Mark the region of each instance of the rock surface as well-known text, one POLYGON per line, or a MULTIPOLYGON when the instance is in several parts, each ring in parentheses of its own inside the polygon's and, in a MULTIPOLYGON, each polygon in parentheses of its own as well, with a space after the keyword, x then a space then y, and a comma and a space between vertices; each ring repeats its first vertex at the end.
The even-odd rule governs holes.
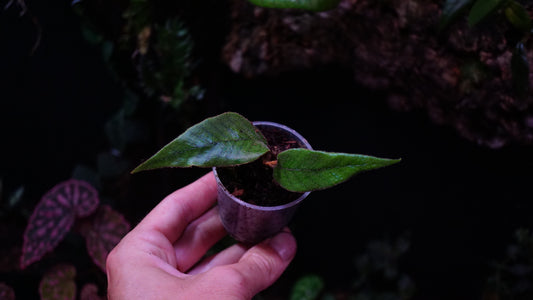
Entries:
MULTIPOLYGON (((512 52, 516 43, 512 29, 506 21, 497 17, 474 28, 468 26, 463 16, 442 31, 437 30, 442 3, 420 0, 395 0, 379 1, 343 0, 337 8, 326 12, 315 13, 293 10, 280 10, 255 7, 246 1, 232 0, 231 17, 231 26, 222 55, 224 61, 233 71, 249 77, 270 76, 286 71, 307 69, 331 65, 352 69, 355 83, 368 88, 386 92, 389 105, 393 108, 402 111, 425 111, 434 122, 454 127, 464 137, 480 145, 497 148, 510 144, 533 145, 533 98, 529 92, 526 97, 517 97, 513 89, 511 66, 512 52)), ((529 63, 533 60, 533 46, 530 40, 525 46, 529 63)), ((531 12, 533 6, 529 5, 527 9, 531 12)), ((533 80, 531 73, 528 81, 533 80)))

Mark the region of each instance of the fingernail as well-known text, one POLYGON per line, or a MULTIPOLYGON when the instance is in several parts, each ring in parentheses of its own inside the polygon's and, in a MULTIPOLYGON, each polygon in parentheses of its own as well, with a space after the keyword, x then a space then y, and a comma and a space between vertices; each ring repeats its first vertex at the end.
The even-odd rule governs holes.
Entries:
POLYGON ((294 256, 296 249, 296 242, 293 236, 288 232, 283 231, 279 233, 271 239, 268 243, 278 254, 284 261, 290 260, 294 256))

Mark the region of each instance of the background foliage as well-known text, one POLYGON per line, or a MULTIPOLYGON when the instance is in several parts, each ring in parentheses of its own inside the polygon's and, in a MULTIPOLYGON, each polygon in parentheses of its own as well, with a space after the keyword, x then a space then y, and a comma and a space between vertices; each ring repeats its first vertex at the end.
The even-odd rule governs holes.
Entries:
MULTIPOLYGON (((131 224, 138 222, 163 196, 201 175, 202 171, 163 171, 152 174, 131 176, 128 171, 190 125, 224 110, 239 111, 253 120, 269 120, 287 124, 307 137, 315 149, 336 149, 340 151, 404 157, 404 163, 394 171, 358 178, 345 188, 313 194, 291 224, 300 246, 296 260, 278 283, 260 295, 258 299, 466 299, 531 299, 531 221, 530 214, 531 148, 514 146, 496 151, 475 146, 415 114, 390 113, 380 93, 354 86, 345 70, 336 66, 251 79, 233 74, 218 61, 228 25, 228 1, 203 1, 156 2, 143 0, 115 1, 54 1, 46 3, 17 1, 1 1, 0 26, 2 69, 4 77, 0 120, 6 154, 2 156, 0 227, 0 277, 0 298, 32 299, 61 293, 71 298, 104 297, 106 280, 102 270, 104 253, 131 224), (23 250, 24 231, 42 196, 57 184, 71 178, 89 183, 98 191, 100 207, 87 218, 77 219, 58 244, 39 260, 21 270, 18 262, 23 250), (94 238, 101 232, 111 233, 110 227, 122 232, 104 241, 94 238), (341 130, 325 131, 324 126, 341 130), (517 227, 522 229, 513 240, 517 227)), ((517 91, 522 90, 525 67, 529 23, 520 7, 526 6, 520 1, 486 1, 499 7, 483 10, 473 1, 441 1, 447 25, 467 20, 516 26, 508 35, 510 48, 516 49, 511 59, 517 91)), ((472 88, 483 74, 484 66, 474 62, 464 66, 463 88, 472 88)))

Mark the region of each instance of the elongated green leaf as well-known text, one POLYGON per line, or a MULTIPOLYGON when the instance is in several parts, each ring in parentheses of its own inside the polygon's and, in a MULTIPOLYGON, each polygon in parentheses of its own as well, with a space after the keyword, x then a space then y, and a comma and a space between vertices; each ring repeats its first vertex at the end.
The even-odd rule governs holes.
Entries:
POLYGON ((342 183, 358 173, 383 167, 399 162, 399 159, 387 159, 355 154, 337 153, 332 153, 302 149, 290 149, 279 154, 277 165, 274 169, 274 178, 281 186, 290 191, 301 192, 324 189, 342 183))
POLYGON ((447 26, 471 4, 472 4, 474 0, 446 0, 443 7, 439 25, 439 30, 443 29, 447 26))
POLYGON ((477 0, 474 4, 469 14, 468 18, 469 26, 473 26, 477 24, 496 11, 505 0, 477 0))
POLYGON ((505 9, 505 13, 506 17, 511 24, 516 28, 523 31, 527 32, 531 30, 532 26, 532 21, 528 13, 523 6, 519 3, 515 1, 509 1, 505 9))
POLYGON ((252 4, 259 6, 271 8, 287 8, 300 9, 314 11, 324 11, 329 10, 335 8, 339 4, 340 0, 249 0, 252 4))
POLYGON ((255 160, 265 153, 269 151, 266 140, 248 120, 242 116, 236 113, 229 112, 205 120, 191 127, 186 131, 164 147, 152 157, 136 168, 131 173, 146 170, 167 167, 188 167, 192 166, 207 167, 215 167, 232 166, 247 163, 255 160))

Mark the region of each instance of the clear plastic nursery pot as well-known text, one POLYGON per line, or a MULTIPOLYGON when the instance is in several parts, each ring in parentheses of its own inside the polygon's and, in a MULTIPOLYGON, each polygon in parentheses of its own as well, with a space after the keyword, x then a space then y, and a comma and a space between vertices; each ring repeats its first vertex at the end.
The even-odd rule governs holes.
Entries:
MULTIPOLYGON (((255 244, 279 232, 289 223, 300 204, 311 192, 303 193, 296 199, 285 204, 273 206, 260 206, 246 202, 231 193, 222 182, 216 168, 213 168, 217 183, 219 213, 223 224, 227 232, 238 241, 247 244, 255 244)), ((276 135, 282 135, 295 141, 303 148, 312 149, 310 145, 299 133, 288 127, 277 123, 259 121, 261 122, 253 122, 254 126, 261 130, 271 145, 276 146, 277 136, 272 136, 272 130, 276 131, 276 135)))

